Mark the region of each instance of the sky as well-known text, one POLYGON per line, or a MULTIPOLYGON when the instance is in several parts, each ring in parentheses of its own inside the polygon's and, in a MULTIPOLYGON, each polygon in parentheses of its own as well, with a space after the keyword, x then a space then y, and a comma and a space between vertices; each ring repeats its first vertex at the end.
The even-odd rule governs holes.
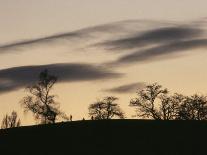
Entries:
POLYGON ((47 68, 53 74, 58 76, 58 82, 54 88, 52 93, 57 94, 57 101, 61 103, 61 109, 69 115, 72 114, 74 119, 76 120, 88 117, 88 105, 105 96, 112 95, 117 96, 122 109, 126 112, 128 119, 134 114, 134 110, 128 106, 131 98, 136 97, 136 91, 143 88, 147 84, 157 82, 165 87, 169 88, 171 93, 177 92, 189 95, 196 93, 207 94, 207 88, 206 82, 207 76, 206 65, 207 49, 207 8, 206 10, 207 2, 203 0, 156 0, 156 2, 151 0, 90 0, 86 1, 78 0, 45 0, 41 1, 29 0, 0 0, 0 94, 0 121, 5 114, 15 110, 19 113, 23 125, 34 124, 34 120, 31 114, 24 114, 19 102, 27 93, 24 88, 29 85, 35 82, 40 71, 47 68))

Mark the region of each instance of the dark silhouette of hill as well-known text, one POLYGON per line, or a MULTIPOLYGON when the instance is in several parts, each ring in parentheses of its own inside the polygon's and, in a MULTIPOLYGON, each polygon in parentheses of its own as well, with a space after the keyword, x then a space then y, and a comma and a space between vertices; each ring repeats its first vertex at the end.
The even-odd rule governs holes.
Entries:
POLYGON ((141 120, 104 120, 102 121, 80 121, 61 123, 46 125, 31 126, 7 129, 5 130, 0 130, 0 154, 19 155, 73 155, 82 155, 86 154, 95 155, 105 155, 112 154, 117 155, 121 154, 130 155, 134 154, 139 155, 201 155, 207 154, 206 146, 207 136, 207 122, 203 121, 163 121, 141 120))

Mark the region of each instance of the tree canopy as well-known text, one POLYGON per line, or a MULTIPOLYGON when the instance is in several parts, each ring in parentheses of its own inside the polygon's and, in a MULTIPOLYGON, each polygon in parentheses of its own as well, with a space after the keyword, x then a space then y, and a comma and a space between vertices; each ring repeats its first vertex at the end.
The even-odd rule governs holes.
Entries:
POLYGON ((120 118, 124 118, 124 114, 123 112, 117 103, 114 102, 117 100, 118 100, 118 98, 113 96, 110 96, 106 97, 102 100, 96 102, 90 105, 89 106, 89 116, 93 117, 96 120, 107 119, 111 119, 115 117, 120 118))
POLYGON ((148 85, 143 89, 137 92, 138 97, 131 100, 129 105, 135 107, 136 107, 137 115, 140 118, 146 118, 158 120, 207 120, 207 96, 195 94, 191 96, 187 96, 180 94, 176 93, 173 95, 169 95, 169 91, 165 88, 161 88, 163 87, 155 82, 154 84, 148 85))

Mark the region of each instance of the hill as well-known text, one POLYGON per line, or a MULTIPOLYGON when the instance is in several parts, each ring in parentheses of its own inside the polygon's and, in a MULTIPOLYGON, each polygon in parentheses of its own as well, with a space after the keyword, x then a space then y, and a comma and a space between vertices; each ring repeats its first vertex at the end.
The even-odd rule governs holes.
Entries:
POLYGON ((80 155, 86 154, 95 155, 105 154, 103 155, 112 154, 116 155, 120 154, 131 155, 129 154, 146 155, 202 155, 207 154, 206 148, 207 132, 207 122, 201 121, 163 121, 141 120, 105 120, 101 121, 78 121, 54 124, 52 125, 44 125, 21 127, 4 130, 0 130, 0 154, 33 155, 59 155, 63 154, 80 155))

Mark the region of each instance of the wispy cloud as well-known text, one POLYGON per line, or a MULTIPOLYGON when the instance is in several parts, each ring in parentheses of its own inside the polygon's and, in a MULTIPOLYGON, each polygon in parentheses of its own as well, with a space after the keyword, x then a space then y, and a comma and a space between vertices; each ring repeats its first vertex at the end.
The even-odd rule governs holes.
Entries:
POLYGON ((198 39, 194 40, 191 40, 174 42, 169 44, 157 46, 155 47, 143 50, 139 50, 130 54, 128 54, 119 58, 119 59, 109 64, 117 65, 144 62, 149 62, 157 60, 173 58, 173 56, 181 56, 181 54, 200 48, 207 48, 207 39, 198 39))
POLYGON ((53 45, 54 43, 61 44, 62 44, 68 41, 82 41, 81 44, 85 41, 87 41, 93 38, 98 38, 104 34, 109 34, 117 32, 117 33, 124 32, 126 29, 126 25, 131 21, 125 22, 127 21, 122 21, 120 22, 115 22, 107 24, 104 24, 96 26, 89 27, 74 31, 70 32, 65 32, 53 35, 49 35, 44 37, 37 38, 25 40, 18 40, 15 42, 13 42, 5 44, 0 45, 0 54, 11 53, 19 51, 24 51, 24 50, 35 46, 46 45, 53 45))
MULTIPOLYGON (((197 24, 189 23, 191 24, 183 24, 164 22, 153 21, 137 20, 130 20, 128 21, 123 21, 100 25, 86 28, 71 32, 66 32, 59 34, 23 41, 19 41, 7 44, 1 45, 0 48, 0 54, 7 53, 13 53, 18 52, 25 49, 30 49, 34 46, 45 45, 52 45, 55 43, 61 44, 66 43, 67 45, 67 41, 71 41, 76 40, 75 44, 76 43, 83 45, 80 49, 87 48, 86 42, 92 39, 94 39, 90 45, 94 47, 102 48, 102 51, 106 50, 114 53, 114 51, 125 51, 123 56, 122 53, 119 58, 113 62, 107 64, 111 65, 112 64, 120 65, 121 64, 129 64, 139 62, 145 62, 159 60, 169 58, 173 58, 172 55, 180 56, 179 54, 184 52, 190 49, 190 48, 194 49, 204 47, 206 47, 206 38, 207 38, 205 30, 197 24), (109 35, 104 39, 99 39, 106 35, 107 34, 109 35)), ((70 45, 68 48, 72 48, 70 45)), ((106 62, 109 60, 105 60, 106 62)))
POLYGON ((44 69, 48 69, 51 74, 58 76, 58 81, 61 82, 68 82, 83 81, 87 81, 105 79, 118 78, 123 76, 123 74, 112 71, 101 66, 99 66, 88 64, 63 63, 61 64, 51 64, 47 65, 31 66, 26 66, 16 67, 0 70, 0 93, 10 91, 28 86, 28 85, 37 81, 39 73, 44 69))
POLYGON ((137 82, 139 83, 134 83, 123 85, 113 88, 109 89, 108 89, 103 90, 107 92, 118 93, 122 94, 125 93, 132 93, 137 91, 138 90, 142 89, 147 85, 143 82, 137 82))
POLYGON ((81 38, 83 34, 76 32, 72 32, 70 33, 64 33, 50 36, 44 37, 33 39, 26 40, 14 42, 2 45, 0 45, 0 54, 2 54, 6 52, 15 52, 20 50, 21 47, 22 51, 24 48, 29 47, 36 45, 45 45, 55 42, 53 41, 66 40, 78 38, 80 39, 81 38))
MULTIPOLYGON (((169 59, 181 56, 186 52, 201 48, 207 48, 207 40, 206 31, 203 25, 189 23, 191 24, 183 24, 163 22, 133 20, 131 21, 123 21, 85 28, 76 31, 63 33, 24 41, 19 41, 7 44, 0 45, 0 54, 6 53, 10 53, 40 45, 53 45, 53 43, 59 43, 61 44, 66 41, 78 40, 78 44, 83 44, 92 38, 95 40, 89 45, 98 48, 102 48, 101 52, 107 50, 104 54, 108 54, 109 50, 110 56, 114 56, 113 51, 124 51, 126 52, 120 52, 119 56, 116 55, 115 60, 111 62, 105 58, 103 63, 109 66, 112 65, 118 66, 132 64, 142 62, 146 62, 165 59, 169 59), (100 39, 104 35, 108 34, 106 38, 100 39)), ((53 73, 60 77, 59 82, 73 81, 96 80, 96 79, 120 77, 120 74, 102 67, 100 67, 88 64, 73 64, 70 63, 66 64, 57 64, 34 66, 29 66, 17 67, 0 70, 0 80, 1 84, 0 88, 0 92, 12 90, 22 87, 36 80, 36 77, 41 70, 47 68, 53 73)), ((134 87, 129 85, 129 86, 117 88, 117 91, 123 92, 129 88, 134 87)))
POLYGON ((203 31, 202 29, 198 28, 192 28, 188 26, 172 26, 174 27, 169 27, 155 28, 152 30, 148 30, 148 31, 136 34, 131 34, 131 36, 127 36, 127 37, 115 40, 112 40, 106 41, 102 43, 97 44, 97 46, 101 46, 108 47, 108 49, 112 50, 116 49, 121 50, 137 48, 139 48, 143 46, 147 46, 149 45, 161 43, 169 43, 171 42, 183 40, 190 39, 201 36, 203 31))
POLYGON ((149 62, 158 60, 162 60, 175 58, 183 56, 189 51, 192 51, 201 48, 207 48, 207 37, 206 28, 203 24, 194 23, 192 22, 188 24, 163 24, 162 26, 152 27, 148 29, 134 33, 130 33, 126 36, 117 39, 113 39, 101 42, 94 44, 94 46, 101 47, 109 51, 118 51, 118 53, 124 51, 124 55, 120 55, 120 57, 116 60, 112 62, 106 63, 109 66, 114 65, 118 66, 122 65, 144 62, 149 62))

